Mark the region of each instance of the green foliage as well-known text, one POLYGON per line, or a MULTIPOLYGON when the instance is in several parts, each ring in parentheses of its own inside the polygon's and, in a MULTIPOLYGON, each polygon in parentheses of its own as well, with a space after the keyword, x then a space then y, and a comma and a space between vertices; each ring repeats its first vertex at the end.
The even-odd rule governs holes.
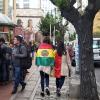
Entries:
MULTIPOLYGON (((55 5, 59 7, 60 8, 64 8, 68 7, 70 0, 55 0, 55 5)), ((53 0, 51 0, 51 1, 52 1, 53 0)))
POLYGON ((76 33, 72 33, 74 34, 69 34, 69 41, 72 41, 76 39, 76 33))
POLYGON ((63 18, 61 17, 60 17, 58 22, 56 24, 56 29, 62 34, 64 34, 68 28, 67 26, 67 22, 66 20, 66 24, 63 25, 62 20, 63 22, 63 18))
POLYGON ((39 26, 38 26, 43 35, 44 35, 48 36, 50 32, 50 23, 52 27, 51 26, 51 31, 53 34, 54 23, 55 25, 54 21, 55 23, 54 19, 55 20, 53 16, 48 13, 45 17, 46 18, 42 18, 40 24, 39 22, 39 26))
POLYGON ((39 24, 39 28, 43 35, 45 36, 49 36, 50 34, 50 23, 51 25, 51 30, 52 36, 54 31, 54 25, 56 29, 56 31, 55 35, 58 36, 62 37, 66 31, 67 29, 67 25, 63 25, 62 22, 63 18, 61 16, 59 17, 55 16, 57 17, 53 17, 53 15, 49 14, 48 14, 44 17, 46 18, 42 18, 40 23, 39 24))

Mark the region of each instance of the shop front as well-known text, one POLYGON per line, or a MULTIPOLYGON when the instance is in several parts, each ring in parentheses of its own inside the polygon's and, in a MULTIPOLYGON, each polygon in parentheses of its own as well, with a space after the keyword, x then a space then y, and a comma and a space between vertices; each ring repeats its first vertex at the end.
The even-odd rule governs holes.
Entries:
POLYGON ((11 40, 13 32, 12 29, 13 31, 14 24, 9 17, 6 16, 0 13, 0 37, 2 37, 6 40, 5 41, 9 42, 11 40))

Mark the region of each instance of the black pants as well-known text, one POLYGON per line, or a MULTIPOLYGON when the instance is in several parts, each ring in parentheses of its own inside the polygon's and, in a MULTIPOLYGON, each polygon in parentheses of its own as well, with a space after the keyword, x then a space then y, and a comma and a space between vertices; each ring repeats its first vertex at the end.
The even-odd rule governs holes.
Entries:
POLYGON ((56 88, 59 89, 57 88, 61 89, 63 85, 65 80, 65 76, 61 76, 61 78, 56 78, 56 88))
POLYGON ((9 63, 5 60, 6 61, 2 61, 2 63, 0 65, 0 82, 5 82, 9 81, 9 63))
POLYGON ((47 87, 49 87, 49 75, 45 73, 42 71, 40 71, 41 81, 41 88, 43 92, 44 90, 45 85, 47 87))

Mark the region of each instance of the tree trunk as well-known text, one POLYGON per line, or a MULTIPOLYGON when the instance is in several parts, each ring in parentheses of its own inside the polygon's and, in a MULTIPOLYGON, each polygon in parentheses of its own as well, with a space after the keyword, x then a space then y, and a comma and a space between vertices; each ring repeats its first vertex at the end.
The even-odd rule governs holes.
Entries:
POLYGON ((94 68, 93 59, 93 47, 92 49, 93 42, 93 38, 92 31, 93 21, 89 20, 89 18, 87 18, 86 16, 82 18, 77 25, 77 27, 75 28, 78 35, 79 49, 79 56, 80 60, 79 64, 80 68, 80 79, 81 85, 80 90, 81 88, 80 92, 81 90, 81 99, 84 100, 99 100, 97 89, 96 81, 95 76, 94 68))
MULTIPOLYGON (((67 19, 67 20, 73 24, 76 30, 77 35, 78 33, 79 47, 79 60, 80 58, 79 62, 80 70, 81 91, 81 100, 99 100, 97 89, 96 81, 95 76, 94 70, 93 57, 93 47, 92 49, 93 41, 93 36, 92 32, 93 26, 93 21, 94 17, 96 14, 100 9, 100 0, 87 0, 88 2, 88 6, 87 6, 83 15, 81 15, 75 7, 72 6, 76 3, 76 0, 67 0, 70 1, 68 6, 66 7, 64 6, 60 7, 59 5, 59 7, 61 11, 61 15, 67 19)), ((57 5, 56 4, 57 0, 51 0, 53 4, 57 5)))

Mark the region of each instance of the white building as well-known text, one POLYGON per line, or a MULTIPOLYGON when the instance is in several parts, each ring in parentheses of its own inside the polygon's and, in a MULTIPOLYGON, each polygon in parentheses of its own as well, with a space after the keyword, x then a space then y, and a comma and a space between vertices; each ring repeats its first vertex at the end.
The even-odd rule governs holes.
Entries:
POLYGON ((57 11, 57 7, 56 6, 52 4, 50 0, 41 0, 41 9, 43 10, 44 14, 44 16, 48 13, 55 15, 56 11, 57 11))
POLYGON ((24 9, 29 8, 40 8, 41 6, 41 0, 34 0, 36 1, 32 0, 16 0, 17 9, 18 8, 26 8, 24 9))
POLYGON ((0 0, 0 13, 3 13, 3 0, 0 0))
POLYGON ((23 26, 26 27, 27 27, 28 23, 28 21, 30 18, 33 22, 33 26, 35 30, 38 30, 38 24, 40 20, 43 15, 43 12, 41 8, 41 0, 34 0, 36 1, 32 0, 16 0, 16 9, 17 7, 16 12, 16 17, 17 19, 21 19, 23 23, 23 26))

